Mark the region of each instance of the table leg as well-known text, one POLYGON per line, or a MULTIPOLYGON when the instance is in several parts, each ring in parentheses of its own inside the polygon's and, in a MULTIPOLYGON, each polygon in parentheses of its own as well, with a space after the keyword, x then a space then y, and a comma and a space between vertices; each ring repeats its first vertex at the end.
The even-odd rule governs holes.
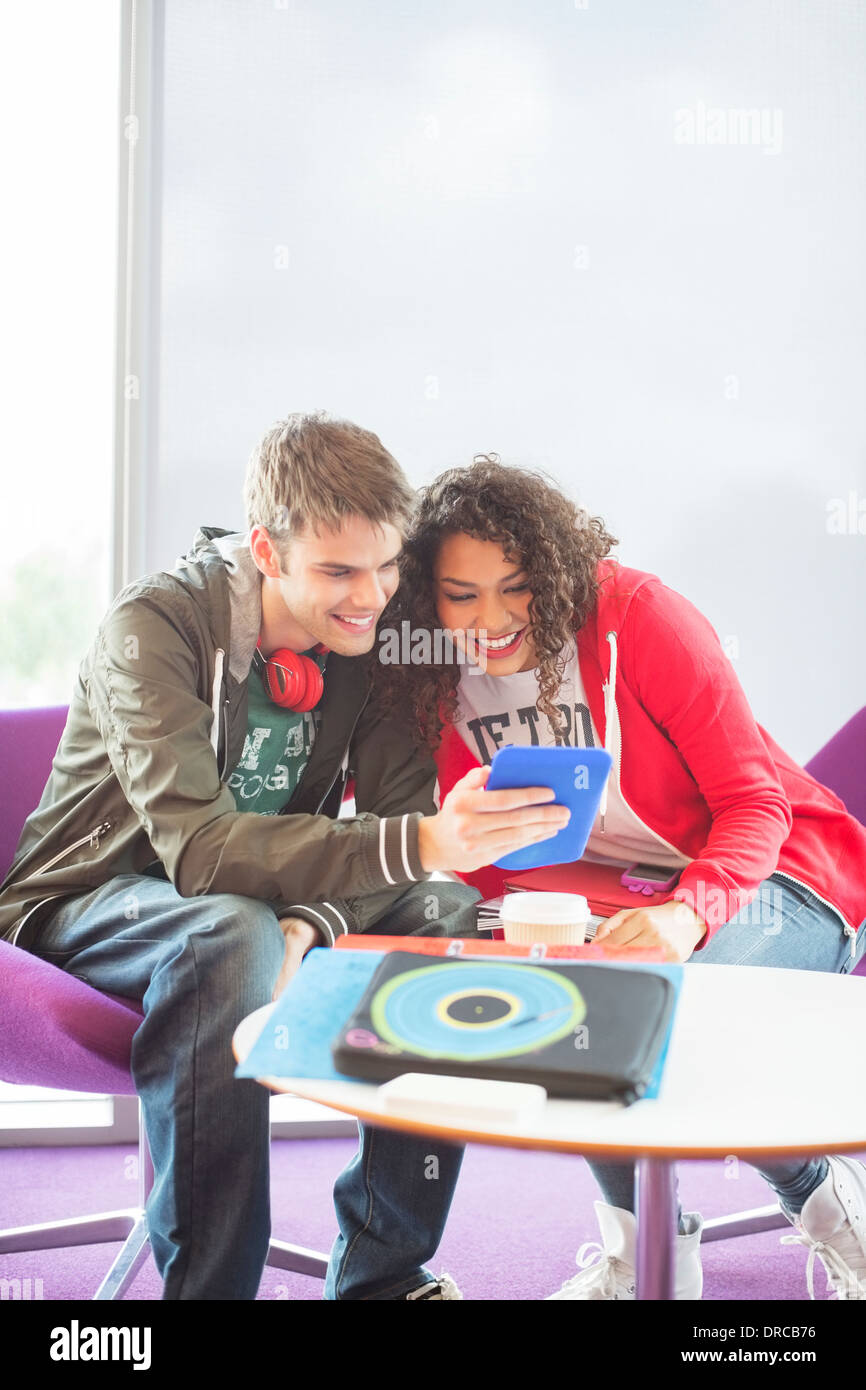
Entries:
POLYGON ((675 1167, 672 1161, 649 1157, 638 1159, 636 1166, 636 1299, 673 1301, 674 1291, 675 1230, 676 1216, 675 1167))

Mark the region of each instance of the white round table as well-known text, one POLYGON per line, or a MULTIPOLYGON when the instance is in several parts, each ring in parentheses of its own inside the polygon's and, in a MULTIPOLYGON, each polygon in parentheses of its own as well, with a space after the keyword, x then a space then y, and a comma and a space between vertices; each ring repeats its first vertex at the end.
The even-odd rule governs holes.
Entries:
MULTIPOLYGON (((549 1099, 538 1113, 517 1124, 482 1117, 461 1127, 431 1104, 423 1119, 383 1106, 377 1086, 358 1081, 262 1076, 257 1080, 274 1090, 309 1098, 373 1124, 450 1140, 569 1151, 637 1162, 637 1298, 672 1298, 676 1206, 672 1161, 678 1158, 809 1156, 866 1149, 866 1089, 859 1081, 860 1060, 866 1053, 866 979, 821 972, 688 963, 683 967, 684 977, 659 1096, 624 1107, 616 1103, 549 1099)), ((243 1020, 234 1034, 234 1052, 239 1061, 246 1057, 274 1006, 265 1006, 243 1020)))

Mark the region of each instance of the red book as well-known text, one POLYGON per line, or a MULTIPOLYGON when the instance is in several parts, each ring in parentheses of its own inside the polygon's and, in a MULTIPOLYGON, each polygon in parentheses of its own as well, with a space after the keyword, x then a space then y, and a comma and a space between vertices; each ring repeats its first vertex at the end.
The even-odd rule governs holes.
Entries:
POLYGON ((660 891, 647 895, 632 892, 620 883, 620 878, 627 865, 605 865, 582 860, 571 863, 540 868, 516 874, 506 880, 505 891, 561 892, 581 895, 586 898, 593 916, 608 917, 623 909, 634 909, 657 906, 669 900, 670 892, 660 891))

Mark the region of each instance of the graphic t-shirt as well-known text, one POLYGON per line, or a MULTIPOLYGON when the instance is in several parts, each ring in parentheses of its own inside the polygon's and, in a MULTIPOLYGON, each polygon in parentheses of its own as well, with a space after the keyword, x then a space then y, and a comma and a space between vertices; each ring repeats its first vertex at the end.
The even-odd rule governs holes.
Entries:
POLYGON ((505 676, 494 676, 475 667, 464 667, 458 694, 460 719, 455 727, 466 745, 482 763, 489 764, 498 748, 507 745, 593 747, 601 746, 585 697, 578 664, 576 644, 572 641, 566 649, 567 664, 555 703, 565 718, 565 736, 556 737, 548 718, 537 707, 539 688, 537 674, 534 669, 505 676))
MULTIPOLYGON (((489 765, 497 749, 506 745, 551 747, 558 746, 589 748, 604 746, 592 720, 580 671, 576 644, 573 639, 565 650, 566 664, 555 704, 564 716, 564 735, 556 735, 549 720, 537 707, 539 691, 537 671, 533 669, 504 676, 492 676, 476 667, 464 669, 458 690, 459 714, 456 731, 480 763, 489 765)), ((692 861, 662 840, 640 822, 624 801, 619 790, 616 765, 610 773, 604 834, 598 814, 583 857, 591 861, 623 863, 644 862, 673 867, 683 867, 692 861)), ((637 750, 630 750, 630 756, 639 755, 637 750)))
MULTIPOLYGON (((227 780, 238 810, 270 815, 278 813, 292 797, 309 759, 320 722, 319 709, 298 714, 281 708, 272 701, 262 682, 263 662, 257 657, 253 660, 248 680, 248 723, 242 756, 227 780)), ((324 672, 327 656, 311 649, 303 654, 312 659, 324 672)))

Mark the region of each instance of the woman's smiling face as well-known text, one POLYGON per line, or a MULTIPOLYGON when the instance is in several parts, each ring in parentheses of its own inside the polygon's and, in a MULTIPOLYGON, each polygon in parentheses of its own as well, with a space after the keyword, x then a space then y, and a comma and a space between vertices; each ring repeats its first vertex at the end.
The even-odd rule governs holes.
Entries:
POLYGON ((477 637, 486 639, 487 644, 455 635, 455 641, 476 664, 485 666, 489 675, 502 676, 533 669, 537 663, 531 632, 529 608, 532 597, 525 570, 505 557, 501 545, 494 541, 476 539, 465 533, 453 533, 443 540, 433 567, 434 601, 439 622, 447 630, 473 630, 477 637), (503 646, 493 645, 503 638, 512 638, 503 646))

